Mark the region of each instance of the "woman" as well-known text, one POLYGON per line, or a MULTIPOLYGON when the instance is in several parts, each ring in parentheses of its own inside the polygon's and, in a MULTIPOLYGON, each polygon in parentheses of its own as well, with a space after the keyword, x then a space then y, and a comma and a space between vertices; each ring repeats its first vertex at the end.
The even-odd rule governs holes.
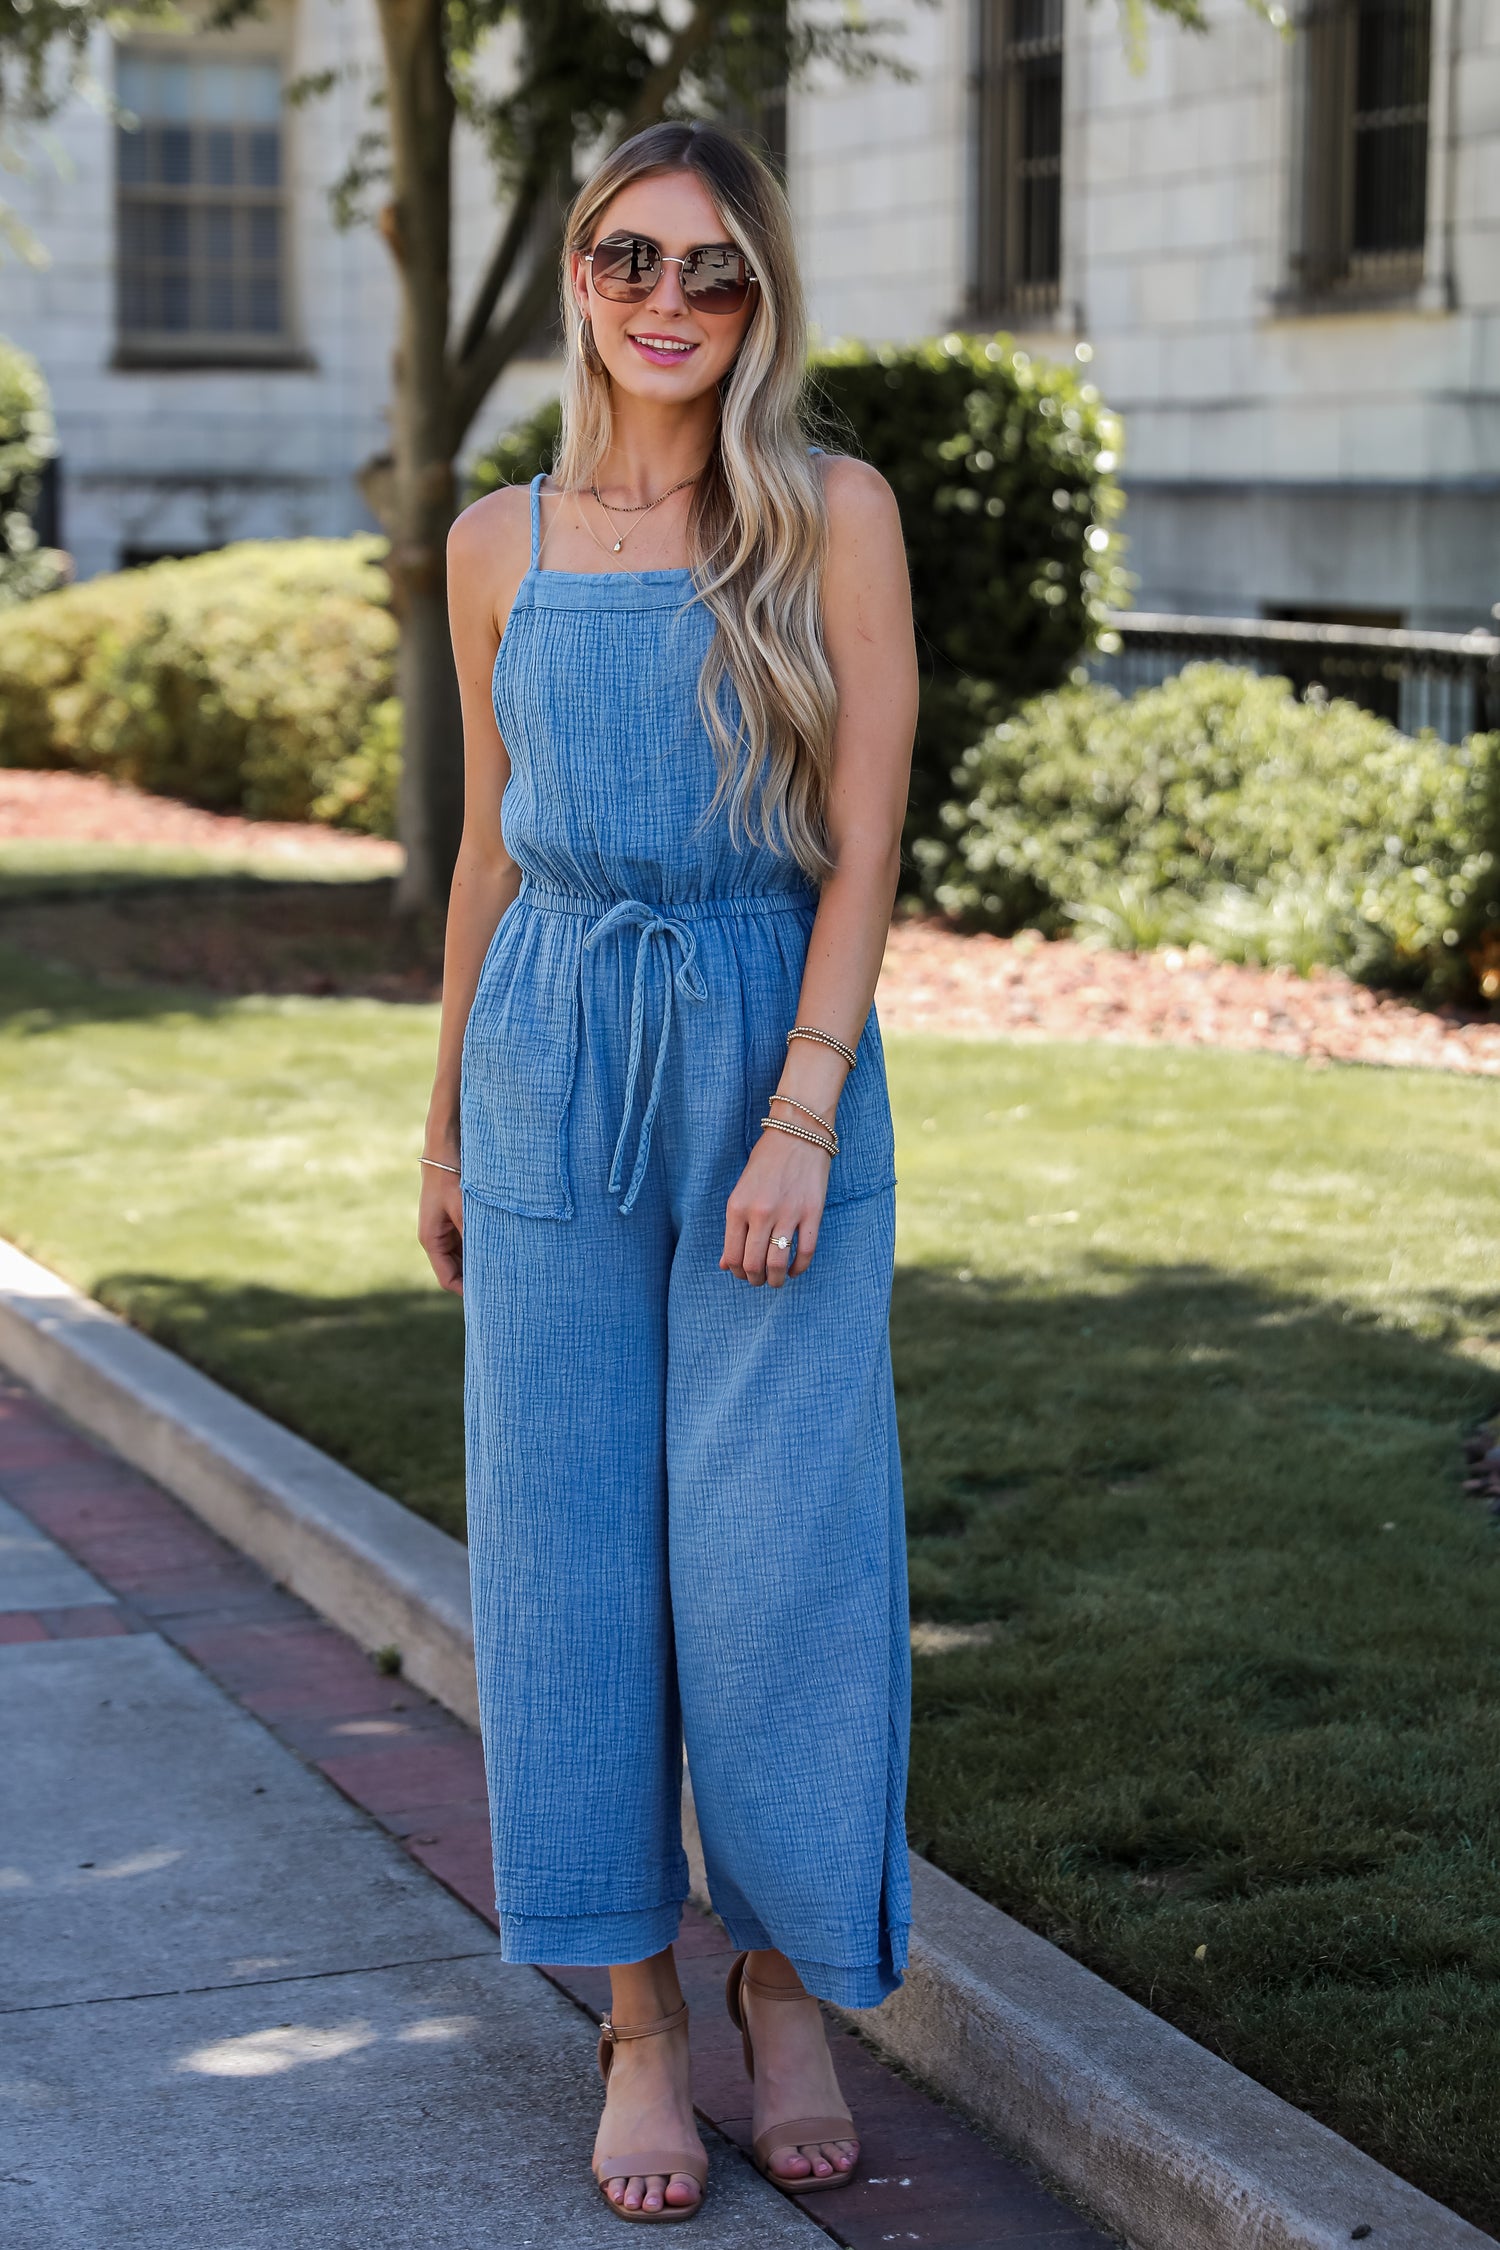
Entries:
POLYGON ((601 164, 569 215, 563 432, 554 473, 472 505, 450 535, 450 609, 464 713, 467 815, 450 907, 440 1052, 425 1149, 419 1233, 443 1286, 465 1292, 471 1569, 500 1927, 507 1960, 611 1965, 612 2003, 599 2046, 608 2091, 593 2166, 610 2206, 631 2221, 682 2221, 699 2209, 708 2165, 693 2121, 685 2016, 672 1947, 688 1882, 678 1814, 684 1738, 714 1904, 740 1949, 728 1996, 754 2074, 756 2160, 775 2183, 798 2194, 847 2183, 858 2155, 815 2001, 872 2006, 901 1981, 909 1910, 903 1824, 909 1673, 901 1494, 887 1328, 895 1214, 890 1117, 873 995, 895 890, 915 709, 914 639, 897 508, 873 470, 811 451, 797 421, 805 329, 785 201, 767 169, 718 128, 668 123, 641 133, 601 164))

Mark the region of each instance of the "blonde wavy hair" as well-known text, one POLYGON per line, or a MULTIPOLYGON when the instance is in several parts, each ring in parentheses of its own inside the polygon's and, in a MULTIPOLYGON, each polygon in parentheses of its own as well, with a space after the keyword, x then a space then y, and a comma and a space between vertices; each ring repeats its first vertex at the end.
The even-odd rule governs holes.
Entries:
POLYGON ((727 131, 710 124, 667 121, 634 135, 604 160, 580 189, 567 219, 562 287, 566 348, 560 439, 553 476, 565 491, 583 491, 593 483, 611 438, 610 382, 571 287, 567 253, 591 251, 604 210, 625 187, 643 178, 687 170, 702 180, 724 227, 759 279, 753 310, 733 366, 720 385, 720 414, 714 448, 692 500, 687 538, 697 593, 717 625, 699 680, 699 703, 716 755, 720 778, 707 815, 726 807, 731 835, 789 852, 815 884, 831 869, 824 823, 838 698, 822 634, 822 580, 827 541, 826 507, 799 411, 804 382, 806 319, 786 197, 767 166, 727 131), (726 682, 739 699, 739 724, 726 711, 726 682))

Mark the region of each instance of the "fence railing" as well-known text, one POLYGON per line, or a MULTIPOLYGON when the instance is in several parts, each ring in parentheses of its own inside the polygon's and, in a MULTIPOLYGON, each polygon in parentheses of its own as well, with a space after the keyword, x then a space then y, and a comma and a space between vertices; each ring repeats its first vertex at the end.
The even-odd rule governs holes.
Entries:
POLYGON ((1466 634, 1433 633, 1332 624, 1112 611, 1107 629, 1119 646, 1090 654, 1085 663, 1089 677, 1127 693, 1158 684, 1193 661, 1221 660, 1289 679, 1300 694, 1321 691, 1357 702, 1412 734, 1429 726, 1444 740, 1458 742, 1471 733, 1500 727, 1500 635, 1479 631, 1466 634))

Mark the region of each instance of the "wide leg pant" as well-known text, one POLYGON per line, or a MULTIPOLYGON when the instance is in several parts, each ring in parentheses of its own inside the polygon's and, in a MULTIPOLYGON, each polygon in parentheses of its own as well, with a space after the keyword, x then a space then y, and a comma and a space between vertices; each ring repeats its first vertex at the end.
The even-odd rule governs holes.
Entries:
POLYGON ((901 1981, 910 1910, 903 1820, 910 1682, 903 1514, 887 1324, 893 1254, 894 1192, 886 1185, 826 1211, 812 1270, 776 1292, 720 1272, 725 1200, 744 1162, 744 1089, 708 1007, 666 1054, 651 1154, 629 1215, 606 1185, 623 1096, 628 961, 601 965, 585 1015, 569 1122, 572 1217, 532 1218, 466 1193, 465 1277, 470 1544, 478 1669, 502 1942, 508 1960, 581 1964, 638 1961, 672 1942, 688 1884, 678 1816, 684 1738, 714 1902, 737 1946, 776 1946, 792 1959, 810 1990, 839 2005, 872 2006, 901 1981))

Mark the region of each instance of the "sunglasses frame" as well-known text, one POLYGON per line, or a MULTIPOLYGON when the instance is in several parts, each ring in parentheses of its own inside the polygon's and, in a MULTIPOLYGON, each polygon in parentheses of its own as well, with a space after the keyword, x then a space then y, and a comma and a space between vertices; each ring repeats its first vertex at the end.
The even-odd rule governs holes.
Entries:
MULTIPOLYGON (((582 254, 582 261, 590 270, 590 280, 604 302, 638 305, 648 303, 659 285, 667 265, 675 263, 684 274, 688 264, 706 252, 730 248, 746 263, 744 253, 737 244, 722 242, 697 245, 681 256, 668 256, 652 238, 636 233, 606 236, 594 251, 582 254), (661 268, 643 296, 626 298, 612 297, 593 280, 593 265, 597 251, 614 242, 639 243, 654 252, 661 268)), ((695 303, 684 279, 682 283, 684 301, 695 311, 711 317, 729 317, 743 309, 749 298, 749 290, 759 285, 759 277, 748 270, 745 277, 745 296, 732 308, 719 308, 695 303)))

